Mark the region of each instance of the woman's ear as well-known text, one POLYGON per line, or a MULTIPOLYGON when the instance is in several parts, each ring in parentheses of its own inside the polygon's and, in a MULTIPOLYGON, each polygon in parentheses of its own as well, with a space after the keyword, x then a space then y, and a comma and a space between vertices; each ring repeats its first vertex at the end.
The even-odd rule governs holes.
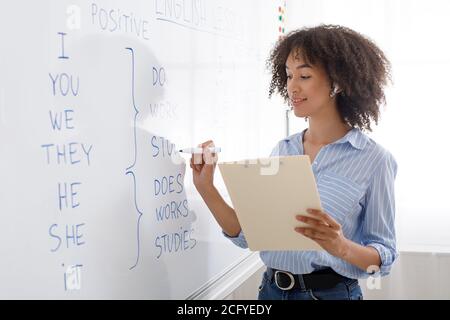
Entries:
POLYGON ((334 83, 331 87, 330 98, 334 98, 337 94, 341 92, 341 90, 339 86, 340 85, 334 85, 334 83))

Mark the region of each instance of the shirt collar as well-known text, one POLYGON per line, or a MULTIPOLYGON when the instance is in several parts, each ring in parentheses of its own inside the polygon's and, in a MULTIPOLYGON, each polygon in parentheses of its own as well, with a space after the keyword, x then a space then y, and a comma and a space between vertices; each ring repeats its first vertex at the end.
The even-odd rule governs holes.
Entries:
MULTIPOLYGON (((349 143, 355 148, 361 150, 364 148, 367 143, 367 137, 357 128, 353 128, 348 132, 341 138, 330 144, 340 144, 348 142, 349 143)), ((285 139, 286 142, 291 142, 294 138, 298 137, 300 142, 303 141, 303 136, 305 132, 308 129, 304 129, 303 131, 298 134, 295 134, 285 139)))
POLYGON ((334 144, 349 142, 354 148, 361 150, 364 148, 367 142, 367 137, 357 128, 353 128, 343 137, 333 143, 334 144))

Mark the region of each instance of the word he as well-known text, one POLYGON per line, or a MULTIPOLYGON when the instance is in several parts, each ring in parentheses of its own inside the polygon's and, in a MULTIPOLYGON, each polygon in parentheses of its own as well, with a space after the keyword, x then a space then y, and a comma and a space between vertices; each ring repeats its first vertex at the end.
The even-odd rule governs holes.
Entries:
POLYGON ((185 230, 181 227, 181 231, 172 233, 164 234, 156 237, 155 242, 155 247, 159 248, 159 252, 156 257, 159 259, 163 253, 175 253, 180 251, 184 251, 192 249, 196 246, 197 240, 192 237, 193 229, 185 230))
POLYGON ((158 210, 158 208, 156 208, 156 217, 157 221, 162 221, 172 219, 178 219, 182 217, 186 217, 190 214, 189 213, 188 203, 186 199, 185 200, 177 202, 176 201, 172 201, 164 206, 160 206, 158 210), (184 206, 180 209, 181 205, 183 205, 184 206))
POLYGON ((183 178, 181 173, 179 173, 176 178, 176 184, 175 181, 175 177, 173 176, 167 176, 169 177, 163 176, 162 178, 158 179, 154 179, 154 186, 155 196, 162 195, 170 194, 175 192, 178 194, 182 193, 184 189, 183 186, 183 178))
POLYGON ((68 200, 68 196, 70 196, 71 204, 71 208, 73 209, 79 206, 80 205, 76 200, 75 198, 78 194, 74 188, 82 184, 79 182, 74 182, 69 185, 70 189, 70 191, 68 194, 68 185, 66 182, 62 187, 62 183, 58 183, 58 192, 59 208, 60 212, 63 208, 69 208, 68 200))
POLYGON ((86 145, 82 143, 72 142, 71 143, 59 145, 57 144, 45 144, 40 146, 46 150, 47 164, 55 163, 60 164, 67 164, 72 165, 83 162, 87 162, 88 165, 90 165, 90 154, 92 150, 93 145, 86 145), (50 160, 53 159, 53 161, 50 160))
POLYGON ((56 252, 60 247, 64 240, 65 240, 67 250, 72 246, 76 247, 81 246, 86 243, 80 239, 84 236, 83 235, 80 230, 86 223, 80 223, 82 224, 70 225, 65 225, 65 229, 63 226, 63 230, 59 230, 62 228, 57 224, 52 224, 49 229, 49 233, 50 237, 54 239, 56 242, 55 246, 51 250, 51 252, 56 252))
POLYGON ((97 25, 103 30, 107 30, 110 32, 114 32, 121 31, 126 33, 130 32, 146 40, 149 40, 148 36, 149 28, 148 30, 149 23, 147 20, 140 18, 135 17, 133 13, 125 14, 119 9, 109 9, 99 8, 96 3, 92 3, 91 8, 91 16, 93 25, 97 25))

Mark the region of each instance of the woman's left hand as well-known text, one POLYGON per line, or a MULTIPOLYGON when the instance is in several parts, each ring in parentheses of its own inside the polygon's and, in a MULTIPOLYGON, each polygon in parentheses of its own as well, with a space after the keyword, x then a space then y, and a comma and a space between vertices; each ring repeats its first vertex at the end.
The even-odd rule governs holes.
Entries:
POLYGON ((322 211, 313 209, 308 209, 307 211, 311 216, 297 215, 296 218, 307 226, 297 227, 294 229, 301 234, 315 241, 326 251, 336 257, 343 258, 346 253, 346 242, 347 240, 344 236, 342 230, 341 225, 337 222, 328 214, 322 211))

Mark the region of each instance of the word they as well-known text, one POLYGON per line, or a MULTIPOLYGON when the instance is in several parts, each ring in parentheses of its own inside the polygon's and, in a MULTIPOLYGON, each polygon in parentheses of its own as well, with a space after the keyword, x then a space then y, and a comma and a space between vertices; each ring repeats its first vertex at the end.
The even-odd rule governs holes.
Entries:
POLYGON ((44 144, 40 146, 46 150, 46 156, 47 164, 51 164, 55 163, 59 165, 62 164, 67 165, 74 165, 78 163, 87 162, 88 165, 90 165, 90 154, 92 150, 93 145, 86 145, 83 143, 73 142, 65 144, 44 144))

